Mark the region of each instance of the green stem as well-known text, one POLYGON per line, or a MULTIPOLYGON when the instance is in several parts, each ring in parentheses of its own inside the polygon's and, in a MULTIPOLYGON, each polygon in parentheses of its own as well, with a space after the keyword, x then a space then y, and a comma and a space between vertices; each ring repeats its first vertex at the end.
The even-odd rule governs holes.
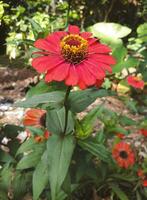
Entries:
POLYGON ((65 28, 67 28, 69 24, 69 17, 71 5, 72 0, 68 0, 68 8, 67 12, 66 21, 65 28))
POLYGON ((63 134, 65 135, 68 123, 68 110, 69 112, 67 101, 71 90, 71 86, 70 85, 67 89, 64 101, 65 113, 65 122, 63 134))

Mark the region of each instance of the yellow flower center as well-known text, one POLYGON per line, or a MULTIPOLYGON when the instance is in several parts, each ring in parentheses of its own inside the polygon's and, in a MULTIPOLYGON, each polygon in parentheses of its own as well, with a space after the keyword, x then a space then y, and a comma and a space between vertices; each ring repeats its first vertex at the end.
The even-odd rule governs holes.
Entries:
POLYGON ((73 34, 72 34, 65 36, 61 41, 60 45, 61 49, 62 56, 63 56, 65 60, 71 63, 76 64, 80 63, 87 55, 88 45, 88 41, 81 37, 81 36, 73 34))

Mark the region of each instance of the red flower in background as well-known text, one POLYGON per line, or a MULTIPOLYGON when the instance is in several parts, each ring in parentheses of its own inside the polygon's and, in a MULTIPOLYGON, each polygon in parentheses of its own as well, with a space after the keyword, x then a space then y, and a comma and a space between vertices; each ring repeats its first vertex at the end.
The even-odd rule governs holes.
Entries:
POLYGON ((140 129, 140 133, 146 137, 147 137, 147 129, 140 129))
POLYGON ((144 187, 147 187, 147 174, 145 173, 144 172, 142 169, 139 169, 137 173, 140 178, 141 178, 141 182, 144 187))
POLYGON ((50 132, 46 130, 44 133, 44 138, 47 139, 51 136, 51 133, 50 132))
POLYGON ((141 178, 144 178, 144 173, 142 169, 140 169, 137 171, 137 175, 141 178))
MULTIPOLYGON (((24 121, 23 119, 23 124, 26 126, 33 126, 39 128, 45 128, 45 124, 46 112, 45 110, 37 109, 32 109, 28 110, 25 114, 24 121)), ((34 138, 36 142, 42 142, 48 139, 51 135, 51 133, 49 131, 45 130, 44 131, 43 135, 35 135, 34 138)), ((33 135, 29 129, 26 129, 27 135, 27 137, 31 137, 33 135)))
POLYGON ((122 133, 118 133, 116 134, 118 138, 122 139, 126 136, 122 133))
POLYGON ((99 88, 101 87, 104 81, 104 79, 99 79, 101 80, 97 80, 95 84, 96 87, 99 88))
POLYGON ((38 39, 34 44, 35 47, 42 50, 34 53, 40 55, 32 60, 32 66, 40 73, 45 73, 45 79, 47 82, 56 81, 65 81, 65 85, 74 86, 78 85, 82 89, 95 85, 105 78, 106 71, 112 72, 110 65, 116 64, 113 57, 109 55, 111 49, 105 45, 98 42, 97 39, 90 37, 93 35, 88 32, 84 32, 80 33, 79 27, 70 25, 67 32, 62 31, 58 31, 53 33, 49 35, 44 39, 38 39))
POLYGON ((46 112, 45 110, 37 109, 31 109, 27 111, 26 112, 24 117, 23 124, 26 126, 31 126, 40 127, 45 126, 45 122, 46 112))
POLYGON ((131 76, 131 75, 127 77, 127 80, 128 84, 135 88, 143 89, 144 87, 144 81, 140 79, 140 78, 136 76, 131 76))
POLYGON ((45 131, 43 136, 38 135, 34 137, 35 141, 38 143, 43 142, 48 139, 51 135, 51 133, 50 132, 46 130, 47 131, 45 131))
POLYGON ((145 187, 147 187, 147 179, 145 180, 143 180, 142 185, 145 187))
POLYGON ((119 166, 123 168, 127 168, 134 165, 135 161, 135 156, 129 144, 128 144, 124 142, 119 142, 121 143, 116 144, 113 149, 112 154, 113 157, 116 161, 119 166))

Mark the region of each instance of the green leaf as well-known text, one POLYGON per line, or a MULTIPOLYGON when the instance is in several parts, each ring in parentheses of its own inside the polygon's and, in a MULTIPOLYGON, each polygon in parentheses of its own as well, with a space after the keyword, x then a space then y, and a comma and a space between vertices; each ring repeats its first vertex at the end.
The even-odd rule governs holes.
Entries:
POLYGON ((147 42, 147 23, 146 23, 139 25, 139 27, 137 28, 137 32, 140 40, 141 39, 143 42, 147 42))
POLYGON ((97 118, 100 107, 99 106, 97 107, 92 110, 80 121, 77 120, 76 123, 76 137, 81 138, 79 139, 84 139, 91 135, 93 130, 93 126, 95 122, 95 121, 97 118))
POLYGON ((56 198, 58 194, 61 190, 61 186, 63 183, 67 174, 74 148, 75 148, 75 144, 74 137, 71 135, 70 135, 63 137, 63 138, 57 135, 54 135, 48 140, 47 145, 48 158, 49 170, 49 179, 51 190, 51 194, 52 200, 56 200, 56 198))
POLYGON ((110 154, 108 150, 106 149, 104 145, 96 143, 92 141, 88 140, 79 140, 78 143, 83 149, 89 152, 93 155, 97 157, 101 160, 105 161, 106 162, 110 162, 110 154))
POLYGON ((35 86, 30 88, 28 92, 27 93, 27 98, 29 98, 35 95, 37 95, 49 92, 50 90, 49 85, 47 83, 46 84, 44 80, 42 80, 35 86))
POLYGON ((1 189, 0 191, 0 199, 3 200, 9 200, 8 197, 7 192, 2 191, 1 189))
POLYGON ((31 108, 38 106, 40 104, 48 104, 48 106, 53 107, 53 108, 57 106, 61 106, 63 102, 64 97, 64 93, 62 92, 55 92, 57 91, 53 92, 37 95, 37 97, 35 96, 29 98, 24 101, 19 102, 14 104, 14 106, 18 107, 31 108))
POLYGON ((105 80, 102 86, 104 87, 102 88, 109 89, 110 89, 112 85, 112 81, 108 78, 105 78, 105 80))
POLYGON ((32 29, 35 39, 37 39, 39 35, 39 33, 42 33, 43 31, 43 30, 39 23, 38 24, 35 20, 28 18, 27 18, 30 23, 32 27, 32 29))
POLYGON ((96 118, 97 120, 98 113, 99 115, 100 106, 98 106, 96 107, 89 112, 88 113, 81 121, 84 128, 85 129, 89 129, 89 124, 91 126, 92 125, 93 127, 93 123, 94 125, 96 118))
POLYGON ((137 107, 137 102, 133 100, 135 99, 125 99, 124 102, 127 108, 131 110, 130 111, 134 112, 132 113, 137 113, 138 112, 137 107))
POLYGON ((125 193, 119 188, 119 186, 112 184, 110 184, 110 186, 115 194, 118 196, 120 200, 129 200, 125 193))
POLYGON ((132 119, 126 116, 121 116, 119 117, 120 123, 122 126, 129 126, 136 125, 136 121, 135 121, 132 119))
POLYGON ((84 110, 92 103, 98 98, 104 97, 106 96, 110 96, 114 95, 114 93, 104 89, 100 89, 92 88, 90 89, 89 89, 81 91, 75 91, 70 93, 68 101, 68 105, 71 110, 72 111, 78 113, 83 111, 84 110))
POLYGON ((128 131, 124 128, 120 126, 117 125, 115 126, 111 128, 110 127, 108 131, 111 132, 118 133, 122 133, 126 135, 128 135, 128 131))
POLYGON ((124 68, 127 69, 131 67, 137 67, 139 63, 140 62, 136 59, 132 57, 128 57, 127 60, 125 60, 116 64, 113 68, 113 73, 117 73, 122 71, 124 68))
POLYGON ((0 149, 0 164, 2 162, 7 163, 15 161, 14 160, 12 156, 7 152, 4 151, 0 149))
POLYGON ((41 137, 44 133, 44 130, 36 127, 31 126, 27 126, 27 128, 31 133, 31 134, 35 136, 36 135, 41 135, 41 137))
POLYGON ((21 145, 19 149, 18 150, 16 155, 29 151, 35 148, 33 147, 38 144, 36 143, 35 142, 34 138, 30 138, 27 140, 22 144, 21 145))
POLYGON ((30 152, 27 152, 18 163, 17 165, 17 169, 27 169, 33 167, 35 167, 38 163, 40 160, 43 153, 45 149, 45 142, 41 142, 43 143, 36 143, 33 147, 32 145, 32 149, 30 149, 30 152))
POLYGON ((2 169, 0 169, 0 189, 3 191, 8 192, 8 190, 11 184, 11 182, 13 170, 12 166, 9 166, 9 164, 5 164, 7 165, 4 165, 2 169))
POLYGON ((112 54, 116 59, 118 64, 119 63, 121 62, 124 61, 124 57, 125 58, 127 54, 127 50, 124 46, 120 46, 118 47, 117 47, 113 50, 112 54))
POLYGON ((111 127, 115 125, 117 123, 118 119, 117 114, 109 109, 105 108, 103 105, 99 105, 98 107, 97 105, 97 110, 96 114, 98 119, 99 119, 107 126, 111 127))
POLYGON ((71 195, 71 180, 70 173, 67 173, 67 174, 62 185, 62 188, 65 193, 69 195, 71 195))
POLYGON ((20 200, 26 193, 30 188, 31 190, 31 187, 30 183, 32 178, 32 176, 30 172, 24 173, 22 173, 18 171, 16 171, 15 174, 14 178, 12 182, 12 188, 14 192, 14 197, 12 197, 16 200, 20 200))
POLYGON ((48 176, 49 178, 48 170, 49 172, 48 164, 46 159, 47 155, 47 154, 46 150, 42 157, 40 162, 37 165, 33 174, 33 200, 37 200, 49 181, 49 180, 48 176))
POLYGON ((124 64, 126 69, 130 68, 131 67, 137 67, 139 63, 140 62, 136 59, 130 56, 129 58, 128 56, 128 58, 125 62, 124 64))
MULTIPOLYGON (((64 132, 65 118, 65 109, 63 108, 59 110, 56 109, 52 110, 48 110, 47 115, 46 125, 48 130, 52 133, 57 134, 62 134, 64 132)), ((72 115, 73 114, 69 111, 68 115, 68 119, 66 133, 69 133, 73 131, 74 129, 74 121, 72 115)))
POLYGON ((125 37, 125 35, 126 37, 129 33, 130 35, 131 29, 126 26, 122 26, 122 25, 116 23, 112 23, 100 22, 101 23, 97 23, 90 27, 89 26, 89 30, 93 33, 95 37, 102 38, 112 38, 112 40, 116 38, 116 39, 125 37))
POLYGON ((67 194, 62 190, 60 190, 57 195, 56 200, 65 200, 67 198, 67 194))

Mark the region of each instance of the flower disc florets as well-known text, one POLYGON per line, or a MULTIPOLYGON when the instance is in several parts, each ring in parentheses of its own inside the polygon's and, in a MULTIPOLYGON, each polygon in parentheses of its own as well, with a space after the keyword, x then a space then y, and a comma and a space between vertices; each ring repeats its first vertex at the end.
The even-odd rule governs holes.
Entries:
POLYGON ((127 152, 125 151, 120 151, 119 155, 121 158, 126 159, 128 156, 127 152))
POLYGON ((66 36, 61 40, 60 47, 61 45, 61 52, 66 61, 70 62, 68 63, 76 64, 80 63, 86 56, 88 52, 87 51, 88 47, 88 43, 87 40, 83 39, 82 37, 78 35, 71 34, 66 36))

